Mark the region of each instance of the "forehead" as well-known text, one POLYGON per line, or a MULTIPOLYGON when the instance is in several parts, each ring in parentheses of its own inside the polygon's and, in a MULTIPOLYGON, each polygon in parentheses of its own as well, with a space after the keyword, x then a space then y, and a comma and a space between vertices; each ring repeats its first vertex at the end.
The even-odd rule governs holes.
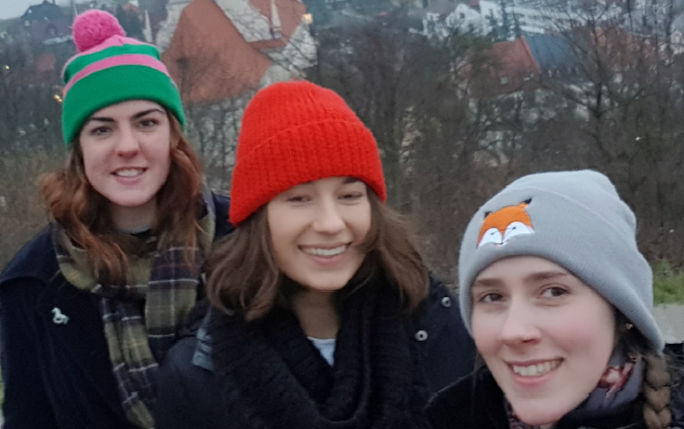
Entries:
POLYGON ((501 259, 489 265, 479 273, 475 279, 476 282, 483 279, 491 279, 522 278, 539 273, 548 273, 552 272, 562 274, 571 274, 561 266, 545 258, 534 256, 516 256, 501 259))

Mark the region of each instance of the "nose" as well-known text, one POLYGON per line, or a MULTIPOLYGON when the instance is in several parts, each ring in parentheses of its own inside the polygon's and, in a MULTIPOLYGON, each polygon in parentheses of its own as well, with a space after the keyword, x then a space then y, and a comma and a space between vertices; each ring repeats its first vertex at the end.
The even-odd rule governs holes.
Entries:
POLYGON ((501 331, 501 338, 504 343, 513 346, 523 344, 536 343, 540 338, 540 332, 538 328, 539 321, 535 314, 533 309, 521 302, 513 301, 509 307, 501 331))
POLYGON ((131 157, 137 154, 140 148, 140 145, 137 137, 133 129, 129 125, 124 125, 119 128, 119 134, 117 142, 116 151, 118 156, 125 157, 131 157))
POLYGON ((329 234, 334 234, 339 232, 345 228, 345 223, 341 209, 341 208, 334 198, 322 198, 319 205, 313 224, 313 229, 318 232, 329 234))

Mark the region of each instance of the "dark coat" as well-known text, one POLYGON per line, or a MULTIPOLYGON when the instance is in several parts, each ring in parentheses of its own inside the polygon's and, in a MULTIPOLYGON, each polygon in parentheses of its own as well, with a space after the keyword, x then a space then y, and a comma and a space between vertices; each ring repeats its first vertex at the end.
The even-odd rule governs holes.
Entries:
MULTIPOLYGON (((176 429, 192 428, 203 429, 244 427, 238 417, 227 412, 228 404, 232 399, 227 399, 218 376, 214 374, 211 338, 207 335, 206 322, 197 333, 181 340, 169 351, 160 371, 159 380, 159 392, 156 421, 159 429, 176 429)), ((472 371, 475 355, 474 345, 462 323, 457 303, 445 286, 436 281, 431 281, 429 297, 418 310, 413 320, 415 345, 418 347, 429 393, 435 392, 447 384, 472 371)))
MULTIPOLYGON (((432 398, 426 410, 427 415, 433 429, 509 429, 508 417, 505 410, 503 393, 487 368, 483 367, 474 373, 443 389, 432 398)), ((636 400, 616 409, 594 413, 571 412, 556 424, 553 429, 646 429, 642 415, 641 399, 636 400)), ((681 414, 681 402, 674 398, 675 403, 671 407, 675 416, 671 428, 676 429, 682 427, 676 416, 681 414)), ((672 396, 676 398, 679 393, 675 391, 672 396)))
MULTIPOLYGON (((2 372, 5 391, 3 409, 5 429, 81 429, 123 429, 134 428, 125 417, 115 385, 100 313, 93 295, 78 289, 67 282, 59 271, 49 226, 21 249, 0 276, 0 327, 2 372), (69 319, 59 318, 60 313, 69 319)), ((215 196, 214 200, 217 215, 216 236, 225 235, 232 228, 227 222, 228 198, 215 196)))

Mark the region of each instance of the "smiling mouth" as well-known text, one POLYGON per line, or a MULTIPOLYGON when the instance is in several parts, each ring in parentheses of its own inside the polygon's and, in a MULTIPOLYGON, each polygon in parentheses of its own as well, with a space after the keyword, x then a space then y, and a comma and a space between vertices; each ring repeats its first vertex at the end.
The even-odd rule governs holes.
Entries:
POLYGON ((336 256, 343 253, 349 246, 346 244, 338 246, 331 248, 309 247, 302 247, 302 251, 310 255, 315 256, 329 257, 336 256))
POLYGON ((113 173, 115 176, 124 177, 135 177, 145 172, 145 168, 125 168, 127 169, 122 169, 118 170, 113 173))
POLYGON ((560 358, 555 360, 547 361, 529 365, 523 365, 509 364, 515 374, 524 377, 539 377, 545 375, 559 366, 562 360, 560 358))

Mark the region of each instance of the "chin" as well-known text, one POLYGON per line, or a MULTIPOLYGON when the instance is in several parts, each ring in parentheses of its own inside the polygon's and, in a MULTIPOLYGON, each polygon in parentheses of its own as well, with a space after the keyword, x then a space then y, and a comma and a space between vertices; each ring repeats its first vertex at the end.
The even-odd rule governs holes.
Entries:
POLYGON ((552 424, 554 424, 560 420, 567 412, 563 413, 557 412, 549 412, 549 410, 525 410, 517 411, 514 406, 514 410, 516 410, 516 414, 520 420, 529 425, 538 426, 542 426, 552 424))

